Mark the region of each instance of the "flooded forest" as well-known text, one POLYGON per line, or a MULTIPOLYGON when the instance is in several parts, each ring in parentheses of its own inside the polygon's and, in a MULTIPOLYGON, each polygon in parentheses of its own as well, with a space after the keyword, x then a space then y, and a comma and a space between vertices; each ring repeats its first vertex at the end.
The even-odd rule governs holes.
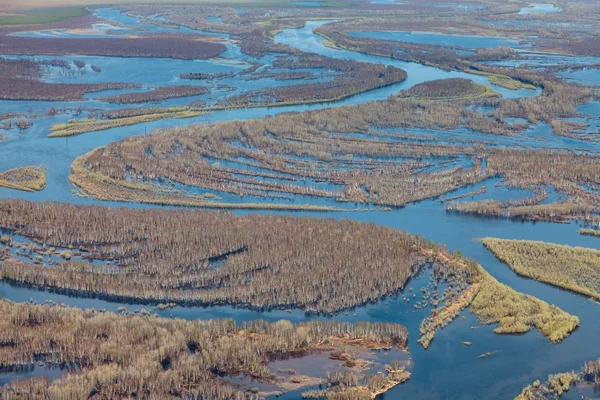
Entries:
POLYGON ((374 399, 600 399, 600 1, 398 0, 135 1, 95 2, 84 0, 30 1, 0 3, 0 400, 49 399, 369 400, 374 399))

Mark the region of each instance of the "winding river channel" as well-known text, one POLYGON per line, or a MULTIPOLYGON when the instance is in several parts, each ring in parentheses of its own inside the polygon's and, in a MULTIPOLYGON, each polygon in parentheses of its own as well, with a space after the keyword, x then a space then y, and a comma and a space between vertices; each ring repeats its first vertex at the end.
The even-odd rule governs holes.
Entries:
MULTIPOLYGON (((475 317, 466 310, 450 325, 439 331, 430 347, 425 351, 417 342, 420 321, 430 312, 428 308, 416 310, 396 296, 334 316, 338 320, 400 323, 408 327, 412 378, 388 392, 381 398, 438 399, 512 399, 525 386, 537 379, 544 380, 548 374, 579 368, 585 361, 600 356, 589 344, 596 343, 600 325, 600 306, 587 298, 518 276, 500 262, 475 239, 489 236, 501 238, 537 240, 600 249, 598 238, 578 235, 576 223, 525 223, 502 219, 487 219, 447 212, 442 202, 428 200, 390 211, 377 210, 320 214, 301 212, 293 214, 371 222, 422 235, 474 259, 502 283, 556 305, 580 318, 581 327, 562 343, 555 345, 536 331, 521 335, 498 335, 493 333, 494 326, 481 326, 475 317), (501 350, 492 357, 477 359, 478 354, 501 350), (472 341, 471 347, 462 346, 461 341, 472 341)), ((163 120, 146 124, 95 132, 69 138, 51 139, 47 137, 51 125, 73 117, 69 115, 37 118, 32 127, 17 136, 0 144, 0 171, 19 166, 47 164, 48 168, 47 186, 42 192, 22 193, 0 188, 0 197, 64 201, 83 204, 136 207, 141 205, 104 202, 74 196, 68 177, 71 164, 75 158, 97 147, 158 128, 194 123, 209 123, 235 119, 248 119, 292 111, 300 111, 386 99, 391 94, 429 80, 462 76, 488 85, 487 78, 458 72, 450 72, 414 63, 409 63, 326 47, 321 37, 312 31, 328 21, 308 22, 304 28, 284 30, 276 36, 276 42, 323 55, 393 65, 405 69, 409 78, 401 83, 363 93, 335 103, 220 111, 184 120, 163 120)), ((219 59, 203 61, 154 60, 102 57, 94 57, 90 62, 109 72, 114 64, 122 75, 110 75, 111 81, 134 81, 143 85, 176 84, 180 73, 192 71, 191 64, 214 72, 239 69, 252 60, 242 55, 233 43, 229 43, 227 52, 219 59), (145 67, 152 68, 150 72, 140 73, 145 67)), ((232 318, 238 321, 260 318, 274 320, 283 318, 298 321, 308 318, 325 318, 296 311, 255 311, 221 306, 204 308, 178 308, 156 311, 161 317, 198 318, 232 318)), ((80 307, 114 310, 124 305, 131 310, 145 306, 71 297, 14 286, 1 282, 0 296, 15 301, 54 301, 80 307)), ((552 135, 549 126, 539 124, 510 145, 579 148, 594 152, 596 145, 552 135)), ((1 111, 43 111, 53 107, 91 107, 95 99, 84 102, 48 102, 0 101, 1 111)), ((516 198, 523 193, 494 186, 494 180, 455 191, 452 195, 470 192, 487 185, 489 192, 477 198, 516 198)), ((107 9, 99 9, 99 16, 134 28, 138 20, 107 9)), ((509 90, 493 87, 505 97, 537 96, 541 90, 509 90)), ((459 130, 453 132, 430 131, 425 133, 456 138, 477 137, 477 133, 459 130)), ((175 105, 191 101, 187 98, 165 101, 163 105, 175 105)), ((417 293, 425 279, 415 279, 411 284, 417 293)), ((14 374, 0 374, 0 384, 14 378, 14 374)), ((488 141, 498 140, 498 145, 508 145, 505 138, 486 137, 488 141)), ((300 398, 300 392, 290 392, 284 398, 300 398)), ((98 82, 101 77, 83 77, 85 82, 98 82)), ((21 376, 32 376, 27 370, 21 376)))

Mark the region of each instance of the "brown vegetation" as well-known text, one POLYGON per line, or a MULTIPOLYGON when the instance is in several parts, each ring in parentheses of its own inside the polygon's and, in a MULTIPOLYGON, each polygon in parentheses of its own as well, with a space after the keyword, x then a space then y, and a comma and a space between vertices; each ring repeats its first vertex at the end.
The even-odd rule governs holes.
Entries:
POLYGON ((303 53, 297 56, 275 59, 272 67, 291 70, 309 68, 320 68, 334 72, 334 79, 330 81, 306 83, 295 85, 270 87, 247 92, 218 101, 216 105, 224 107, 242 107, 256 105, 281 105, 297 103, 335 101, 369 90, 390 85, 405 80, 407 76, 405 71, 396 67, 346 60, 342 60, 325 57, 315 54, 303 53))
POLYGON ((98 114, 91 114, 86 120, 70 120, 65 124, 54 124, 51 128, 51 133, 48 137, 64 137, 73 136, 93 131, 98 131, 120 127, 166 119, 184 118, 197 117, 203 113, 183 107, 170 107, 168 108, 149 108, 131 109, 111 110, 98 114))
POLYGON ((64 83, 48 83, 37 80, 43 76, 42 67, 46 65, 53 65, 63 68, 69 68, 68 63, 66 66, 62 60, 56 60, 36 61, 25 59, 19 59, 13 60, 0 58, 0 100, 36 100, 49 101, 72 100, 80 100, 85 93, 96 92, 106 90, 131 88, 138 87, 138 85, 127 83, 70 84, 64 83))
POLYGON ((237 304, 255 308, 274 307, 293 307, 327 313, 377 300, 404 287, 408 279, 425 261, 414 247, 422 244, 420 239, 399 231, 351 221, 336 222, 328 219, 300 218, 254 215, 239 217, 221 212, 116 209, 6 200, 0 205, 0 226, 53 247, 84 249, 91 259, 114 260, 118 268, 107 274, 104 267, 71 260, 49 268, 8 259, 0 264, 1 277, 12 281, 44 286, 50 289, 74 294, 87 293, 111 299, 192 304, 237 304))
POLYGON ((163 100, 174 98, 194 96, 209 93, 210 89, 204 86, 182 85, 177 85, 173 86, 165 86, 159 87, 147 92, 128 93, 105 98, 99 98, 98 100, 111 103, 126 104, 131 104, 153 102, 159 102, 163 100))
POLYGON ((487 200, 472 202, 456 202, 447 204, 447 210, 469 213, 485 216, 493 216, 531 220, 563 221, 569 218, 583 218, 598 211, 600 204, 600 198, 593 188, 600 184, 600 158, 595 155, 573 153, 564 151, 500 150, 487 157, 487 166, 489 174, 503 175, 505 185, 529 190, 537 194, 533 197, 514 201, 487 200), (550 185, 567 199, 560 203, 541 204, 547 195, 545 188, 550 185))
POLYGON ((32 60, 24 59, 10 59, 0 58, 0 77, 5 78, 9 77, 14 78, 18 77, 23 78, 38 78, 42 77, 42 71, 39 63, 32 60))
POLYGON ((63 101, 80 100, 85 93, 97 92, 106 90, 135 88, 140 86, 129 83, 109 83, 87 84, 77 84, 61 83, 55 84, 43 82, 31 79, 9 78, 0 77, 0 100, 26 100, 49 101, 63 101))
POLYGON ((0 46, 3 54, 20 55, 83 55, 131 57, 170 58, 193 60, 193 59, 206 59, 214 57, 226 50, 224 44, 199 40, 191 35, 178 35, 144 36, 133 38, 43 38, 10 36, 0 33, 0 46))
POLYGON ((498 333, 523 332, 534 326, 554 342, 562 340, 578 325, 578 319, 535 298, 521 294, 497 282, 475 263, 450 254, 442 247, 396 230, 350 221, 256 215, 237 217, 228 213, 181 210, 151 210, 117 209, 48 203, 33 203, 20 200, 3 200, 0 209, 0 226, 41 245, 24 247, 13 241, 11 232, 2 241, 6 247, 0 269, 1 277, 8 281, 73 295, 96 296, 110 300, 157 303, 200 304, 232 304, 255 308, 296 308, 322 313, 330 313, 377 300, 382 296, 400 291, 412 275, 427 265, 433 265, 435 278, 448 282, 450 290, 440 299, 446 302, 423 323, 421 341, 426 346, 432 341, 435 331, 450 322, 467 304, 484 323, 499 323, 498 333), (47 262, 48 247, 76 249, 63 261, 47 262), (18 247, 36 261, 32 263, 19 261, 10 254, 14 245, 18 247), (105 261, 97 265, 85 262, 81 258, 105 261))
POLYGON ((501 97, 491 87, 484 85, 475 83, 470 80, 462 78, 452 78, 450 79, 433 80, 418 84, 407 90, 404 90, 394 96, 400 98, 427 99, 433 100, 450 101, 455 100, 459 101, 466 100, 474 100, 491 97, 501 97))
MULTIPOLYGON (((219 375, 234 376, 242 373, 264 381, 273 380, 275 376, 268 366, 269 361, 292 355, 311 356, 311 352, 317 350, 339 351, 347 343, 367 349, 373 347, 388 347, 406 348, 407 330, 399 325, 310 321, 296 325, 284 320, 273 323, 259 320, 237 325, 231 320, 186 321, 82 311, 75 308, 22 304, 0 301, 0 310, 3 317, 0 323, 0 368, 7 369, 39 363, 71 367, 71 372, 54 381, 38 378, 12 382, 0 389, 1 398, 88 399, 121 398, 190 398, 237 399, 258 398, 227 382, 219 375)), ((395 375, 391 372, 385 382, 392 382, 395 375)))

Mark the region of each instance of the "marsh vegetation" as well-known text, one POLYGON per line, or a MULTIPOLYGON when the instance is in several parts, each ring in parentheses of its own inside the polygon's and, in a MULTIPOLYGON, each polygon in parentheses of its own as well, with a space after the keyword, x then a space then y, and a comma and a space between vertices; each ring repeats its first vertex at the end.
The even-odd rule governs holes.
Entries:
POLYGON ((485 238, 481 240, 485 247, 489 250, 500 260, 506 264, 516 272, 521 275, 595 298, 600 300, 600 250, 547 243, 537 241, 511 240, 491 238, 485 238))
POLYGON ((424 99, 446 101, 459 101, 474 100, 491 97, 501 97, 491 87, 484 85, 475 83, 467 79, 461 78, 454 78, 450 79, 429 81, 416 85, 410 89, 399 92, 395 97, 400 98, 424 99))
POLYGON ((2 187, 24 191, 39 191, 45 188, 46 182, 46 166, 27 166, 25 167, 20 167, 6 171, 0 173, 0 187, 2 187))
POLYGON ((167 108, 126 109, 117 111, 111 111, 99 114, 93 115, 86 119, 80 120, 70 120, 63 124, 54 124, 50 129, 51 133, 48 136, 52 138, 74 136, 93 131, 98 131, 155 121, 163 119, 173 119, 197 117, 203 113, 184 107, 171 107, 167 108))

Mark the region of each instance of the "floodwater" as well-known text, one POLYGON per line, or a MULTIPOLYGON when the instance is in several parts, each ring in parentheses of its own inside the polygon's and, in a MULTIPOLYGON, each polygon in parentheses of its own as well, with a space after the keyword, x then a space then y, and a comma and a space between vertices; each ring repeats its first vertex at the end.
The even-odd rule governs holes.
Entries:
MULTIPOLYGON (((488 219, 446 212, 443 204, 433 199, 389 211, 334 212, 323 214, 300 212, 294 214, 371 222, 422 235, 476 260, 497 279, 517 290, 537 297, 580 317, 581 327, 562 343, 555 345, 536 331, 521 335, 497 335, 493 333, 494 326, 483 326, 466 310, 448 327, 439 331, 429 349, 424 350, 417 342, 420 321, 431 312, 429 308, 415 309, 412 302, 407 304, 400 296, 390 296, 377 303, 359 307, 328 318, 351 321, 392 322, 405 325, 409 331, 409 349, 413 364, 411 368, 412 376, 408 382, 389 391, 381 398, 440 399, 511 399, 536 379, 545 380, 548 374, 577 369, 587 360, 600 356, 593 346, 600 330, 600 306, 584 297, 518 276, 510 269, 498 261, 475 239, 485 237, 535 240, 600 249, 600 239, 578 235, 578 224, 526 223, 503 219, 488 219), (481 353, 501 351, 484 359, 477 358, 481 353), (465 347, 460 341, 471 341, 473 346, 465 347)), ((0 170, 27 165, 48 164, 48 184, 42 192, 22 193, 0 188, 0 197, 66 201, 81 204, 136 207, 141 205, 104 202, 74 197, 68 180, 69 168, 75 158, 97 147, 153 129, 191 123, 203 123, 262 117, 288 111, 298 111, 380 100, 397 91, 428 80, 452 77, 466 77, 483 83, 485 78, 341 50, 330 49, 322 44, 322 39, 311 31, 322 22, 309 22, 304 28, 285 30, 276 36, 277 42, 328 56, 395 65, 405 69, 409 76, 407 82, 367 92, 333 104, 317 104, 290 107, 231 110, 217 112, 186 120, 168 120, 86 134, 70 138, 47 139, 51 124, 64 122, 73 116, 68 114, 36 119, 33 126, 20 134, 15 131, 1 132, 9 138, 0 144, 0 170)), ((448 132, 407 130, 412 133, 438 136, 441 140, 485 137, 501 146, 565 147, 595 151, 595 145, 552 135, 549 125, 536 125, 517 138, 497 138, 466 130, 448 132)), ((152 310, 164 318, 232 318, 239 321, 261 318, 270 320, 287 319, 294 321, 327 317, 311 315, 295 310, 267 310, 262 312, 227 306, 152 310)), ((121 305, 131 312, 152 306, 140 304, 123 304, 102 299, 78 298, 0 282, 0 296, 19 302, 61 302, 67 305, 116 311, 121 305)), ((118 59, 122 75, 114 80, 137 77, 142 85, 155 85, 153 73, 162 84, 170 79, 167 69, 177 66, 177 61, 157 61, 156 72, 136 75, 135 66, 139 59, 118 59)), ((445 195, 460 195, 487 186, 488 192, 474 198, 515 198, 529 194, 495 186, 496 180, 492 179, 445 195)), ((74 107, 70 102, 30 102, 0 101, 0 109, 41 112, 51 107, 74 107)), ((57 376, 56 371, 37 367, 32 371, 0 373, 0 385, 15 378, 39 374, 52 378, 57 376)), ((410 282, 416 294, 427 284, 427 271, 422 276, 410 282)), ((501 92, 514 97, 539 94, 539 89, 501 92)), ((199 61, 209 68, 230 68, 217 60, 199 61)), ((114 61, 109 56, 107 60, 93 59, 108 70, 114 61)), ((598 113, 597 104, 581 107, 582 112, 598 113)), ((126 24, 123 16, 110 14, 113 21, 126 24)), ((294 392, 283 397, 299 400, 300 393, 294 392)), ((186 66, 173 71, 170 76, 177 76, 186 66)), ((79 105, 90 102, 75 102, 79 105)))

